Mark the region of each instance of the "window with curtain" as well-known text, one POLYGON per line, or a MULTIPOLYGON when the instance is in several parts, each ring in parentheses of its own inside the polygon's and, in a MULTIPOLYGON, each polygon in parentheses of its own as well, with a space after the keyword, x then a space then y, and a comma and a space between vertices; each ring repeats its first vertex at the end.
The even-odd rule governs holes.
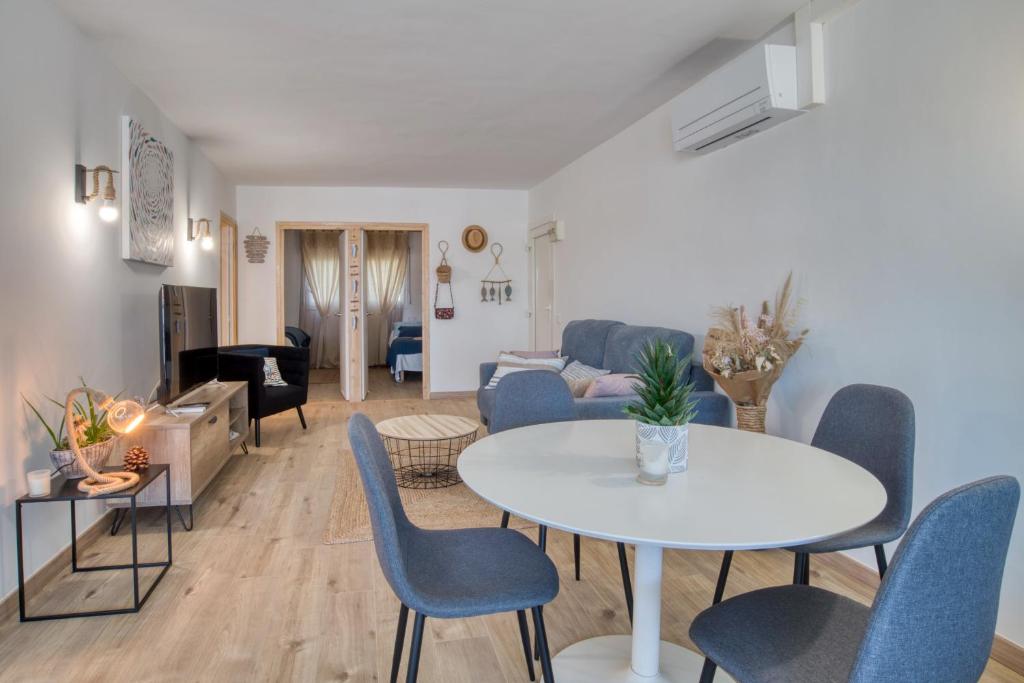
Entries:
POLYGON ((366 294, 367 316, 367 359, 369 365, 383 365, 386 361, 390 331, 393 324, 401 320, 402 312, 402 303, 407 286, 409 253, 408 233, 397 231, 367 231, 366 239, 365 267, 369 285, 366 294))
POLYGON ((311 366, 317 368, 337 368, 340 362, 340 309, 341 304, 340 281, 341 270, 340 245, 341 231, 307 230, 302 233, 301 245, 303 274, 302 281, 302 304, 300 310, 300 326, 311 334, 310 355, 311 366))

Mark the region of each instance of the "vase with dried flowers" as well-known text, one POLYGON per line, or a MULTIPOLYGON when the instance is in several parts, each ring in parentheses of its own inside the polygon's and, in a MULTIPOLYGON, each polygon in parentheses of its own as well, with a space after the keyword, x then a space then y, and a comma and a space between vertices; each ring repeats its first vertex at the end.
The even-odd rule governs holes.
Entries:
POLYGON ((802 345, 809 330, 805 329, 796 334, 790 332, 797 324, 800 302, 794 302, 792 296, 792 273, 789 273, 771 305, 765 299, 757 316, 751 316, 743 306, 716 308, 713 315, 717 324, 708 331, 703 351, 703 365, 736 406, 737 425, 741 430, 765 432, 766 405, 772 387, 781 375, 786 364, 802 345))

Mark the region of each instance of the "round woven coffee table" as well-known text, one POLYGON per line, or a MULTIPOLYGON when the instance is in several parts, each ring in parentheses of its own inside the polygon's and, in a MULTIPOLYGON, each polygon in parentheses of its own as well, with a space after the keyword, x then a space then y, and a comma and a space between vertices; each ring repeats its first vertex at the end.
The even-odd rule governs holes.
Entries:
POLYGON ((476 441, 479 425, 475 420, 451 415, 410 415, 384 420, 376 425, 390 456, 398 486, 405 488, 426 489, 449 487, 461 482, 456 465, 457 458, 464 448, 476 441))

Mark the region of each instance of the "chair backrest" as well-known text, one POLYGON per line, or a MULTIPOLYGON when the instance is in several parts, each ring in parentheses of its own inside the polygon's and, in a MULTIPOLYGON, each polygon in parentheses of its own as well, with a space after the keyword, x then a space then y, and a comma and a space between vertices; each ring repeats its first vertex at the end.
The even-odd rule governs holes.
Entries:
POLYGON ((395 593, 405 605, 413 601, 406 567, 403 559, 402 546, 407 534, 415 529, 405 513, 388 453, 380 436, 371 420, 362 413, 355 413, 348 423, 348 436, 359 471, 368 506, 373 531, 375 550, 384 575, 395 593))
POLYGON ((811 444, 856 463, 873 474, 884 486, 888 499, 885 507, 877 518, 903 531, 907 528, 911 517, 915 436, 915 418, 913 405, 908 397, 900 391, 887 387, 864 384, 853 384, 840 389, 830 400, 820 420, 811 444))
POLYGON ((306 348, 310 347, 311 339, 310 335, 300 328, 293 326, 285 326, 285 336, 292 341, 293 345, 297 347, 306 348))
POLYGON ((566 381, 557 373, 546 370, 525 370, 506 375, 497 384, 493 411, 488 424, 489 432, 493 434, 510 429, 537 424, 574 420, 576 416, 574 398, 566 381))
POLYGON ((607 338, 610 330, 624 324, 618 321, 587 319, 570 321, 563 329, 560 353, 571 361, 577 361, 593 367, 601 368, 604 361, 607 338))
POLYGON ((928 681, 932 683, 975 681, 981 676, 988 659, 994 635, 1002 575, 1020 495, 1020 485, 1012 476, 991 477, 957 488, 939 497, 922 511, 901 543, 877 594, 850 679, 851 683, 874 683, 892 681, 928 681))

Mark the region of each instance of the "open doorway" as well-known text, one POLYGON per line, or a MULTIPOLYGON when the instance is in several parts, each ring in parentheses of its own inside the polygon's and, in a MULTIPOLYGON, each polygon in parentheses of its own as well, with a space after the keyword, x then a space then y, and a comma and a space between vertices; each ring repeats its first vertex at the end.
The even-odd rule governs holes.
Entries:
POLYGON ((278 342, 310 345, 311 367, 310 400, 360 400, 429 397, 430 356, 427 282, 429 226, 425 224, 292 222, 279 221, 276 225, 276 277, 278 342), (368 258, 367 241, 374 245, 374 257, 368 258), (338 350, 336 366, 334 362, 334 348, 338 350))
POLYGON ((366 341, 363 359, 367 381, 367 400, 419 398, 423 393, 423 310, 422 235, 419 231, 377 230, 366 230, 363 277, 365 283, 366 341))
POLYGON ((309 397, 311 401, 344 399, 346 383, 344 355, 345 331, 342 317, 345 234, 344 230, 288 230, 283 232, 283 303, 284 335, 289 344, 310 348, 310 374, 309 397))

